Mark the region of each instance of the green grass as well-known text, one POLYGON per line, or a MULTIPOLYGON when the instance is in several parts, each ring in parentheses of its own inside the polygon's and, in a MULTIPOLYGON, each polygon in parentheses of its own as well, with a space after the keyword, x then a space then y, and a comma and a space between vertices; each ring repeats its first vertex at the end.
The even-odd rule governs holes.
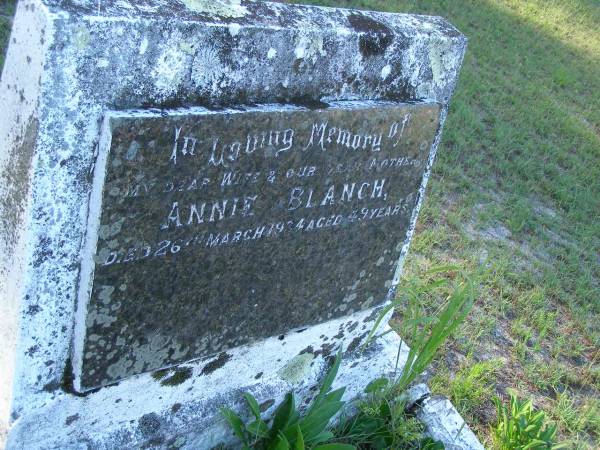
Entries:
MULTIPOLYGON (((556 393, 566 391, 579 418, 600 400, 600 25, 600 3, 596 0, 317 0, 304 3, 445 16, 469 38, 469 46, 418 225, 404 275, 407 280, 429 267, 450 263, 461 265, 467 270, 479 270, 480 298, 462 331, 446 346, 446 356, 438 360, 433 386, 450 395, 457 404, 471 405, 471 412, 465 411, 482 440, 491 445, 490 426, 497 420, 491 403, 483 401, 489 390, 507 400, 507 388, 514 388, 522 398, 533 397, 535 406, 544 409, 558 423, 560 438, 571 440, 574 447, 594 449, 600 445, 596 425, 583 426, 565 412, 566 399, 556 393), (469 371, 480 362, 498 358, 504 361, 491 378, 469 377, 469 371), (439 378, 443 375, 451 378, 445 386, 439 378), (471 382, 475 396, 464 387, 471 382)), ((441 298, 432 297, 422 305, 427 310, 435 309, 441 298)))
POLYGON ((492 359, 463 366, 453 375, 446 369, 439 370, 430 380, 430 388, 435 392, 441 393, 451 400, 457 409, 468 423, 476 419, 476 413, 483 408, 489 408, 493 407, 493 382, 497 372, 502 368, 502 361, 498 359, 492 359))

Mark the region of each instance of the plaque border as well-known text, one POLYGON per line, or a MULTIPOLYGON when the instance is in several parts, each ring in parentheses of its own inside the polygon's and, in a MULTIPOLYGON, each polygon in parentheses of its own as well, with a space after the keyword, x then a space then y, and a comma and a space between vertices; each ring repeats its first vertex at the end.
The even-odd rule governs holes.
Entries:
MULTIPOLYGON (((429 175, 435 153, 431 150, 436 148, 440 129, 443 123, 443 105, 435 101, 426 99, 419 101, 355 100, 332 101, 313 108, 301 105, 271 103, 252 106, 242 105, 234 108, 210 109, 200 106, 172 109, 159 109, 155 108, 143 109, 108 110, 104 114, 94 157, 95 161, 91 170, 92 180, 86 217, 85 233, 80 252, 80 267, 77 290, 76 309, 74 316, 74 329, 71 356, 73 375, 73 386, 76 392, 84 393, 107 385, 93 386, 82 386, 83 362, 87 329, 86 322, 88 305, 91 298, 96 264, 94 260, 98 242, 98 232, 102 213, 103 193, 107 168, 112 142, 112 120, 122 118, 132 119, 186 116, 198 116, 247 113, 251 112, 268 113, 280 112, 325 111, 331 108, 339 110, 364 110, 372 108, 395 107, 406 105, 438 105, 438 127, 433 133, 433 140, 428 152, 427 161, 418 190, 418 200, 413 208, 391 286, 382 304, 388 303, 392 299, 399 281, 418 213, 420 209, 423 196, 423 185, 429 175)), ((198 358, 188 360, 153 368, 152 371, 175 367, 181 364, 185 364, 198 358)), ((115 383, 132 378, 141 374, 133 374, 115 381, 115 383)))

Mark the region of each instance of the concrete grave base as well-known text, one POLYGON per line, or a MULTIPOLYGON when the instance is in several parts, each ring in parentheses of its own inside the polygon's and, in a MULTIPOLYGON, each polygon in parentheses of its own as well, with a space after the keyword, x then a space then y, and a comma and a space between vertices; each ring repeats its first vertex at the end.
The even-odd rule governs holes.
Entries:
POLYGON ((405 394, 407 401, 406 408, 414 414, 423 425, 425 429, 425 433, 437 441, 441 442, 446 450, 484 450, 483 446, 469 427, 456 409, 447 398, 440 396, 432 396, 428 387, 424 384, 418 384, 409 388, 405 394))
POLYGON ((220 414, 220 407, 231 407, 247 417, 248 411, 242 396, 242 392, 250 392, 258 399, 266 417, 271 415, 286 393, 293 389, 299 406, 310 401, 339 346, 343 345, 344 355, 334 388, 346 386, 345 400, 353 399, 362 393, 369 382, 384 375, 392 376, 396 369, 400 370, 406 360, 408 347, 404 344, 399 352, 401 342, 396 333, 388 333, 369 344, 364 350, 360 348, 377 315, 372 312, 360 313, 303 330, 296 330, 260 343, 225 352, 214 358, 197 361, 174 368, 141 375, 83 396, 62 393, 32 414, 17 421, 9 437, 8 448, 33 450, 40 449, 210 449, 220 444, 235 444, 236 440, 220 414), (321 342, 320 347, 307 346, 307 342, 321 342))

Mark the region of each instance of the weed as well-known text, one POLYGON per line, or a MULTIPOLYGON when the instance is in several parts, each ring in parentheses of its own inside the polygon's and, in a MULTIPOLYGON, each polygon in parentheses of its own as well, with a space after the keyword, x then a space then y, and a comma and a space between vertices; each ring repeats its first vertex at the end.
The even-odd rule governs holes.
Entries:
POLYGON ((534 385, 540 390, 544 391, 549 395, 553 395, 557 390, 562 388, 566 385, 577 381, 577 379, 573 378, 568 368, 562 363, 554 361, 548 363, 544 361, 532 361, 525 366, 525 371, 528 379, 532 380, 534 385))
POLYGON ((256 399, 249 393, 243 394, 254 419, 250 424, 245 424, 239 415, 229 408, 223 408, 222 413, 237 437, 243 444, 243 449, 269 450, 302 450, 306 449, 321 450, 352 450, 356 448, 352 445, 337 443, 325 443, 333 439, 333 434, 326 429, 334 416, 339 413, 344 405, 342 398, 345 388, 331 391, 332 384, 337 374, 341 360, 341 349, 335 359, 333 366, 326 375, 318 393, 304 415, 297 409, 294 394, 291 392, 286 395, 282 403, 278 406, 272 419, 269 424, 261 418, 260 408, 256 399))
MULTIPOLYGON (((341 411, 345 403, 342 399, 345 389, 330 390, 340 365, 341 348, 332 367, 325 377, 318 394, 304 414, 297 409, 294 394, 289 392, 277 409, 271 422, 262 420, 257 400, 246 392, 245 399, 253 416, 253 421, 246 425, 239 415, 230 409, 223 409, 222 413, 245 449, 268 450, 282 449, 347 450, 356 448, 372 450, 382 450, 392 448, 399 450, 418 449, 438 450, 444 448, 440 444, 424 437, 419 422, 405 413, 405 404, 398 397, 429 364, 445 341, 465 319, 472 306, 474 298, 474 287, 470 281, 456 283, 448 296, 445 304, 438 313, 427 317, 421 315, 419 300, 428 293, 446 284, 446 279, 432 280, 428 278, 441 273, 456 272, 456 267, 441 267, 424 272, 425 281, 412 283, 402 288, 412 314, 405 325, 411 330, 410 336, 412 345, 405 364, 399 375, 391 381, 385 378, 373 380, 364 391, 369 396, 358 403, 358 412, 351 417, 342 419, 333 432, 326 429, 333 417, 341 411), (352 443, 326 443, 334 439, 352 443)), ((392 302, 382 310, 365 342, 365 346, 373 339, 379 326, 397 302, 392 302)))
POLYGON ((596 399, 588 399, 585 401, 578 400, 571 391, 565 390, 562 392, 557 393, 556 400, 551 412, 553 417, 561 428, 567 430, 570 434, 575 435, 585 432, 600 438, 600 401, 596 399))
POLYGON ((567 448, 567 444, 556 444, 556 426, 546 423, 545 412, 534 410, 532 400, 524 401, 520 400, 511 393, 509 406, 504 405, 500 400, 496 399, 498 418, 498 423, 494 430, 494 445, 497 450, 534 450, 567 448))
MULTIPOLYGON (((469 280, 456 284, 437 314, 432 316, 424 316, 420 305, 422 298, 436 289, 446 284, 447 280, 443 278, 431 282, 428 277, 443 273, 456 272, 457 268, 453 266, 441 266, 427 271, 423 274, 424 281, 413 280, 400 287, 399 298, 384 307, 366 340, 365 346, 373 339, 381 322, 387 317, 389 312, 401 304, 407 304, 407 310, 403 322, 404 329, 407 333, 402 335, 410 341, 410 348, 406 362, 395 382, 395 388, 400 392, 404 391, 425 369, 430 364, 437 352, 447 339, 462 323, 472 308, 475 296, 473 283, 469 280)), ((402 351, 400 347, 398 354, 402 351)))
POLYGON ((342 422, 335 432, 336 436, 341 436, 345 440, 356 445, 361 449, 384 450, 390 449, 401 450, 443 450, 443 445, 423 436, 424 426, 414 417, 406 413, 404 400, 393 396, 396 391, 389 383, 387 379, 379 379, 369 384, 364 392, 369 395, 358 404, 358 413, 349 419, 342 422))
POLYGON ((553 409, 553 415, 560 425, 572 433, 577 433, 583 430, 584 418, 580 414, 575 404, 575 400, 566 389, 565 391, 556 393, 557 397, 555 405, 553 409))

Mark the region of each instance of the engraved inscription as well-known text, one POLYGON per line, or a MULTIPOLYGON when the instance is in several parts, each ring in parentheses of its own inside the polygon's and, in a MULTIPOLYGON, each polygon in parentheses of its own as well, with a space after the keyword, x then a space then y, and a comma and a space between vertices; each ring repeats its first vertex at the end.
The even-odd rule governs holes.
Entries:
POLYGON ((79 375, 84 389, 104 385, 137 373, 157 369, 340 316, 380 304, 390 295, 398 258, 407 233, 439 121, 439 105, 431 103, 400 104, 382 103, 337 104, 321 110, 274 106, 219 112, 195 109, 162 113, 138 112, 109 114, 94 178, 97 206, 90 210, 88 254, 84 259, 80 305, 87 305, 81 322, 79 375))

